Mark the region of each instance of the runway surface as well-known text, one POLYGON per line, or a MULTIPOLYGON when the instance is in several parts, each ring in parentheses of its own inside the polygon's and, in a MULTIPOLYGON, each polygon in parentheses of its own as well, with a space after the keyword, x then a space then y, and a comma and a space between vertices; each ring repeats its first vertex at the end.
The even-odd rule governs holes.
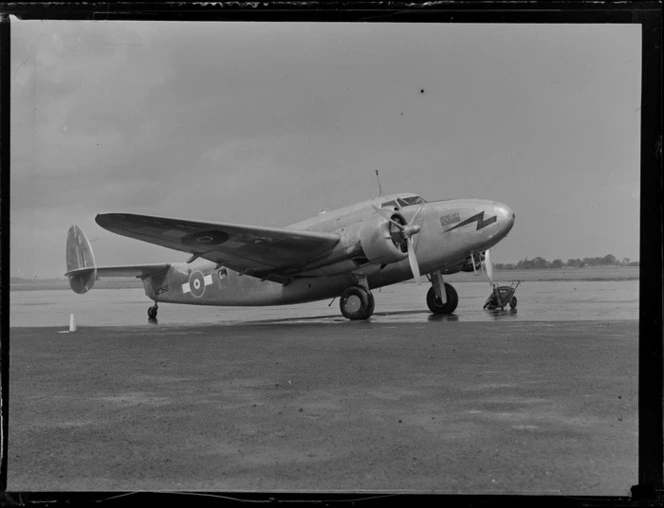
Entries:
POLYGON ((9 490, 401 491, 504 494, 627 495, 637 479, 637 320, 540 321, 524 319, 526 303, 514 317, 475 321, 430 319, 419 310, 382 314, 370 322, 337 322, 337 317, 236 324, 81 327, 76 334, 61 334, 62 327, 11 328, 9 490))

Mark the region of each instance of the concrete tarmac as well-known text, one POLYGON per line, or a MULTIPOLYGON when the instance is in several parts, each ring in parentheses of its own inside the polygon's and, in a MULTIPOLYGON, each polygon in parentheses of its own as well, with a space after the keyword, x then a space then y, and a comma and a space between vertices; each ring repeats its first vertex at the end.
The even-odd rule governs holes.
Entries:
POLYGON ((471 322, 432 319, 421 323, 342 322, 334 323, 281 322, 227 326, 84 327, 71 334, 58 334, 63 328, 11 328, 8 490, 13 491, 71 490, 358 491, 401 491, 498 494, 628 495, 637 478, 637 375, 638 321, 521 322, 517 321, 471 322))

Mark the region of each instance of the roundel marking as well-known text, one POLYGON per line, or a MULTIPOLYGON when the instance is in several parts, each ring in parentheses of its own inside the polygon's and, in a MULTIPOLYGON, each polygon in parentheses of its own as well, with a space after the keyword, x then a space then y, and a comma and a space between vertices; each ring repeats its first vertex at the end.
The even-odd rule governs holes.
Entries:
POLYGON ((229 235, 222 231, 214 230, 199 231, 183 236, 180 241, 185 245, 192 246, 208 245, 208 246, 221 244, 225 242, 229 239, 229 235))
POLYGON ((202 297, 205 291, 205 283, 203 275, 200 271, 195 271, 190 274, 189 280, 189 284, 191 295, 198 298, 202 297))

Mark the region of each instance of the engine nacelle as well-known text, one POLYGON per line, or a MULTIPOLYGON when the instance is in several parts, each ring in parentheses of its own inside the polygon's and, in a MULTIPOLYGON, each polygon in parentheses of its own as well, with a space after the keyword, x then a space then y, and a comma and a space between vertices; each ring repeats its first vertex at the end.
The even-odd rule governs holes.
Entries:
MULTIPOLYGON (((348 254, 357 264, 362 264, 368 262, 379 264, 386 264, 396 262, 401 260, 407 258, 407 242, 400 236, 400 229, 381 217, 376 217, 363 222, 358 231, 358 240, 348 254)), ((405 220, 398 214, 394 214, 392 218, 394 221, 405 224, 405 220)))

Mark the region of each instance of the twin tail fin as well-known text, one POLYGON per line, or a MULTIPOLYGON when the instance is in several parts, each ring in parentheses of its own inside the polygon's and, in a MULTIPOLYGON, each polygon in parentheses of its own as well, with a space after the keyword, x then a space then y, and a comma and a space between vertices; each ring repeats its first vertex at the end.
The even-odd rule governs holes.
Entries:
POLYGON ((66 247, 66 260, 67 270, 65 274, 69 279, 70 288, 76 293, 82 294, 92 289, 97 279, 101 277, 136 277, 143 280, 154 277, 163 277, 171 267, 170 263, 112 266, 97 266, 90 243, 81 228, 73 224, 68 231, 66 247))
POLYGON ((69 283, 71 288, 75 293, 82 294, 92 289, 97 278, 97 270, 94 255, 90 244, 85 234, 79 226, 73 224, 68 231, 66 247, 66 259, 67 273, 65 274, 69 279, 69 283))

